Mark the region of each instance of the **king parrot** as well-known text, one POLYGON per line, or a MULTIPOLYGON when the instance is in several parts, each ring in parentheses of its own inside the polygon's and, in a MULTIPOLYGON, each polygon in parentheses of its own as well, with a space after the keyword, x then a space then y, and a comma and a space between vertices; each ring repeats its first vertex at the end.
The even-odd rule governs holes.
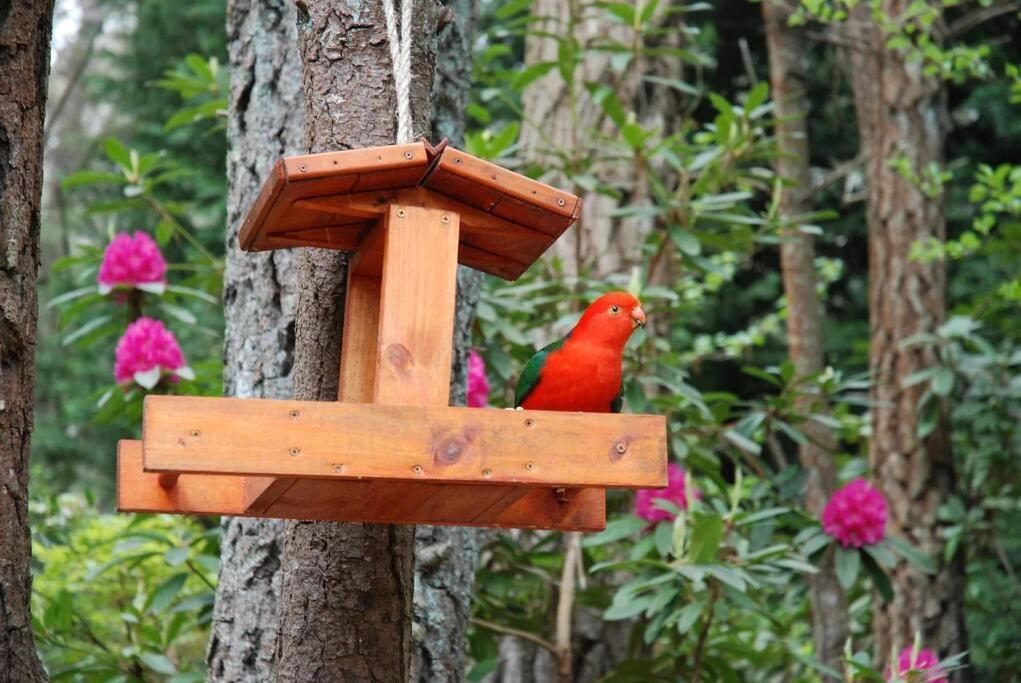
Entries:
POLYGON ((639 300, 628 292, 612 292, 602 296, 590 304, 575 327, 562 339, 552 343, 537 352, 525 365, 516 387, 515 406, 527 409, 599 413, 620 412, 622 407, 622 362, 624 346, 635 329, 645 325, 646 317, 639 300))

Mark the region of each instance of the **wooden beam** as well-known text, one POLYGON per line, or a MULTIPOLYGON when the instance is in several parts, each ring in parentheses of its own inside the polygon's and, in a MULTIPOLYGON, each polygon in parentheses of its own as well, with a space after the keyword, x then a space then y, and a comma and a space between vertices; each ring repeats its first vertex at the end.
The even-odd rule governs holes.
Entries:
POLYGON ((182 474, 171 491, 160 487, 157 474, 143 472, 142 443, 138 441, 122 441, 118 444, 117 467, 118 512, 133 512, 271 517, 290 519, 405 524, 425 524, 588 531, 599 531, 605 527, 605 499, 602 489, 558 491, 544 488, 480 486, 385 482, 303 480, 295 483, 308 487, 300 491, 296 485, 285 491, 278 491, 272 503, 263 507, 253 507, 248 503, 253 482, 261 491, 274 491, 265 478, 196 474, 182 474), (378 499, 385 505, 367 504, 378 499), (413 498, 421 502, 415 505, 409 503, 413 498))
POLYGON ((524 483, 554 487, 659 488, 666 486, 666 430, 663 416, 517 411, 439 406, 396 406, 373 404, 149 395, 145 400, 143 425, 146 470, 151 471, 340 479, 373 479, 455 483, 492 484, 524 483))

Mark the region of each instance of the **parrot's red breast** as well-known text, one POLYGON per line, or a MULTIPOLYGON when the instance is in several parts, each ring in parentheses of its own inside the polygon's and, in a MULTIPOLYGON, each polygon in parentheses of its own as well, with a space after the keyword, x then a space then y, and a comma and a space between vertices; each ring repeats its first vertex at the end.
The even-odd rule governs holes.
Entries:
POLYGON ((622 363, 624 347, 629 337, 637 327, 645 324, 645 315, 637 298, 625 292, 613 292, 599 298, 588 307, 575 327, 564 340, 550 345, 535 355, 526 366, 519 382, 517 404, 526 409, 596 412, 619 412, 622 383, 622 363))

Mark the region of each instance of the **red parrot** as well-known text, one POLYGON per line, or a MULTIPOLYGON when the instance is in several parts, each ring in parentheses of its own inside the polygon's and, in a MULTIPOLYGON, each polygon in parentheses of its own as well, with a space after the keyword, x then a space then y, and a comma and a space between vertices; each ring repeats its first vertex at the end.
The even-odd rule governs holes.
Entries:
POLYGON ((635 329, 645 325, 646 317, 639 300, 628 292, 613 292, 601 296, 588 307, 575 327, 563 338, 538 351, 525 365, 516 387, 515 406, 529 409, 595 413, 620 412, 622 405, 622 361, 624 346, 635 329))

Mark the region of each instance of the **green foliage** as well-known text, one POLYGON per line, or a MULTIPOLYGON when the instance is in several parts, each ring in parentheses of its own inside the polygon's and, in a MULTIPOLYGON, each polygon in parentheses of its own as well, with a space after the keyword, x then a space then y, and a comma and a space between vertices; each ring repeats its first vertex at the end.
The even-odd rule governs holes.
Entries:
POLYGON ((32 504, 34 580, 33 587, 34 631, 52 680, 100 681, 161 680, 180 682, 204 680, 204 657, 219 557, 219 530, 182 517, 136 515, 132 516, 99 513, 91 497, 67 493, 33 500, 32 504))

